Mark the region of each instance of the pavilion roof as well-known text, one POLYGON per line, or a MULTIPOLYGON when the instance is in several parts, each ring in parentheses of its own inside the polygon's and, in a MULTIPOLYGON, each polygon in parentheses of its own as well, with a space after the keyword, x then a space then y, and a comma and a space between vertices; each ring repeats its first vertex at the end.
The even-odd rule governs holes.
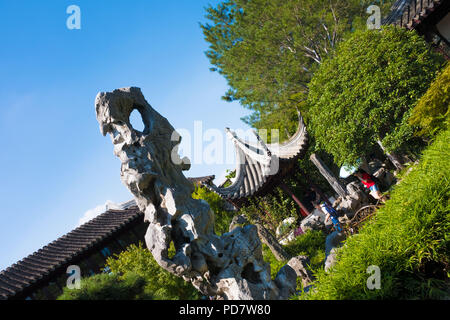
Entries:
POLYGON ((194 177, 186 178, 190 181, 195 185, 198 185, 211 184, 214 179, 215 179, 215 175, 210 175, 208 176, 198 177, 194 177))
POLYGON ((227 129, 228 137, 234 142, 237 163, 236 176, 233 182, 230 186, 226 187, 215 186, 214 184, 204 186, 221 196, 222 198, 233 201, 233 203, 239 203, 252 196, 258 196, 263 195, 270 191, 278 181, 291 172, 295 165, 298 158, 305 154, 308 143, 308 134, 301 115, 299 113, 299 124, 297 132, 284 143, 265 144, 259 136, 255 133, 258 142, 256 143, 241 140, 233 131, 227 129))

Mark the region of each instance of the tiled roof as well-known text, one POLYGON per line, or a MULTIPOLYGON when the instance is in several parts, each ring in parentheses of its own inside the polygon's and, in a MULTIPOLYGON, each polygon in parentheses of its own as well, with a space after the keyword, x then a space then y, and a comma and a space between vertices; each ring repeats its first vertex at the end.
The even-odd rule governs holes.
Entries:
POLYGON ((198 177, 190 178, 186 178, 194 184, 196 185, 209 184, 215 179, 215 175, 209 175, 211 176, 198 177))
POLYGON ((249 197, 262 195, 271 190, 276 182, 291 172, 295 165, 298 158, 303 156, 306 152, 308 144, 308 134, 301 115, 299 113, 299 126, 297 131, 286 143, 266 144, 257 134, 258 143, 256 144, 246 141, 241 140, 235 133, 228 129, 227 130, 228 135, 235 145, 235 150, 238 161, 236 171, 236 177, 231 185, 227 187, 203 184, 205 186, 225 199, 233 201, 237 204, 249 197))
POLYGON ((109 210, 63 236, 4 270, 0 272, 0 300, 9 298, 21 292, 44 277, 54 272, 61 266, 87 251, 100 242, 122 229, 126 226, 143 218, 143 213, 139 211, 137 206, 126 210, 109 210))

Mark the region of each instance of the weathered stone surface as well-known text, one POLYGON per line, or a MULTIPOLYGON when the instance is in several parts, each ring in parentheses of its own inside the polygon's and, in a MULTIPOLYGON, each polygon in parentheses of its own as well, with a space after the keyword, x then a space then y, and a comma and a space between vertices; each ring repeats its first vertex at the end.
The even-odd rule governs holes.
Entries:
POLYGON ((344 197, 340 197, 333 203, 333 207, 339 212, 342 212, 350 220, 358 210, 365 205, 369 204, 368 198, 366 194, 358 182, 350 182, 346 187, 348 195, 344 197))
POLYGON ((294 224, 296 220, 296 218, 294 217, 291 217, 284 219, 279 225, 276 230, 276 236, 279 237, 280 237, 283 230, 283 228, 288 228, 294 224))
POLYGON ((260 223, 256 222, 256 226, 258 231, 258 235, 262 242, 268 246, 271 251, 274 255, 276 259, 280 261, 284 261, 289 259, 289 255, 287 253, 281 245, 273 235, 260 223))
MULTIPOLYGON (((312 230, 321 230, 327 232, 333 227, 333 224, 331 220, 325 221, 326 217, 326 214, 320 209, 317 209, 317 208, 312 211, 310 215, 306 217, 302 220, 300 225, 303 231, 312 230)), ((328 200, 329 203, 333 203, 337 200, 333 197, 329 197, 328 200)))
POLYGON ((296 239, 295 230, 292 230, 285 235, 279 239, 279 243, 282 245, 287 245, 296 239))
POLYGON ((275 282, 280 290, 280 297, 283 299, 287 299, 291 296, 296 292, 296 281, 297 275, 295 270, 288 264, 287 264, 280 269, 275 279, 275 282))
POLYGON ((248 222, 247 218, 243 215, 238 215, 234 216, 230 224, 229 228, 229 232, 233 231, 233 230, 241 225, 248 223, 248 222))
POLYGON ((330 254, 326 256, 324 269, 327 271, 329 270, 335 265, 336 261, 336 257, 337 249, 339 248, 333 248, 332 250, 331 248, 330 254))
POLYGON ((291 258, 291 259, 288 263, 288 264, 296 273, 297 277, 300 277, 302 280, 303 288, 304 288, 308 287, 315 278, 309 268, 310 262, 309 258, 306 256, 298 256, 291 258))
POLYGON ((314 230, 324 230, 326 229, 325 222, 325 215, 322 211, 315 209, 311 214, 302 220, 300 225, 303 231, 314 230))
MULTIPOLYGON (((177 151, 181 138, 167 120, 152 108, 145 99, 139 88, 132 87, 98 94, 95 102, 97 118, 103 135, 110 134, 114 147, 114 153, 121 161, 121 179, 133 195, 139 208, 145 213, 145 220, 150 223, 145 238, 146 244, 158 264, 166 270, 191 282, 203 294, 228 299, 274 299, 285 298, 284 288, 280 288, 270 277, 270 266, 263 261, 261 244, 256 227, 251 225, 236 228, 220 237, 214 233, 214 214, 206 201, 192 199, 193 185, 183 175, 182 170, 189 166, 189 159, 179 159, 177 151), (132 128, 129 119, 131 112, 136 109, 141 113, 145 127, 142 133, 132 128), (172 241, 177 253, 169 259, 168 250, 172 241), (284 292, 280 296, 280 289, 284 292)), ((295 280, 286 275, 285 280, 277 282, 290 287, 295 280)))
POLYGON ((377 178, 380 182, 382 184, 381 187, 386 188, 387 188, 393 184, 395 179, 392 173, 387 170, 383 167, 382 167, 373 173, 373 176, 377 178))
POLYGON ((345 240, 345 235, 346 234, 335 231, 333 232, 327 236, 325 243, 325 269, 326 271, 334 265, 336 261, 335 257, 337 248, 339 248, 343 240, 345 240))
MULTIPOLYGON (((282 261, 288 260, 289 256, 284 249, 270 231, 265 228, 260 221, 256 221, 255 224, 257 228, 259 237, 262 242, 267 245, 277 260, 282 261)), ((229 227, 229 231, 233 230, 240 225, 247 224, 248 222, 247 218, 243 215, 233 217, 232 221, 229 227)))

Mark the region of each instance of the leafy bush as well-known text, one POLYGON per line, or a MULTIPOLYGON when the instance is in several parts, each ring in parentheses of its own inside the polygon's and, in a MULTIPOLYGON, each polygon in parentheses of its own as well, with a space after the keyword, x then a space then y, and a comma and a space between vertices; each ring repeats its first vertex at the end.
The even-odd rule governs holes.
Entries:
POLYGON ((285 222, 280 225, 279 226, 279 238, 281 238, 289 233, 294 229, 296 225, 294 221, 294 223, 289 223, 285 222))
MULTIPOLYGON (((119 254, 108 258, 104 269, 109 270, 109 274, 105 273, 82 279, 80 290, 70 290, 65 288, 63 294, 57 299, 64 300, 140 300, 144 299, 165 300, 179 300, 197 299, 200 297, 198 291, 190 284, 161 268, 154 259, 150 251, 143 247, 142 242, 137 245, 130 245, 126 250, 119 254)), ((169 251, 174 251, 173 245, 169 251)))
POLYGON ((244 215, 248 218, 250 222, 254 223, 256 217, 268 228, 274 232, 279 224, 285 219, 291 217, 297 217, 298 215, 296 205, 290 197, 283 192, 280 188, 276 188, 274 192, 263 197, 259 197, 255 199, 251 199, 249 204, 241 208, 239 213, 244 215))
POLYGON ((450 62, 447 65, 433 82, 428 90, 412 111, 410 122, 412 125, 420 127, 422 129, 417 134, 424 136, 433 136, 440 130, 444 129, 450 122, 450 114, 449 110, 450 102, 450 62))
POLYGON ((441 298, 449 294, 442 291, 446 288, 444 281, 448 279, 448 252, 450 252, 450 208, 449 204, 450 188, 450 180, 448 174, 450 170, 448 141, 450 141, 450 130, 448 129, 438 136, 435 141, 424 153, 420 162, 391 193, 391 199, 378 211, 373 219, 365 224, 359 234, 349 237, 344 246, 338 251, 336 264, 330 272, 320 271, 316 273, 317 279, 314 283, 314 290, 302 295, 301 299, 412 299, 441 298), (369 290, 365 284, 369 275, 366 271, 370 265, 380 266, 381 274, 381 288, 377 290, 369 290))
POLYGON ((295 104, 303 98, 297 94, 306 92, 308 82, 319 64, 346 35, 356 28, 366 28, 367 15, 366 10, 369 5, 375 3, 381 7, 383 13, 387 13, 394 0, 301 0, 223 0, 207 8, 207 20, 202 26, 205 40, 210 44, 206 54, 213 66, 212 70, 218 72, 226 78, 230 88, 223 98, 228 101, 237 100, 252 113, 243 120, 252 126, 259 129, 279 128, 281 138, 286 137, 285 130, 293 130, 296 126, 296 115, 295 104))
POLYGON ((197 187, 192 195, 193 199, 201 199, 206 201, 215 214, 215 232, 220 235, 224 233, 228 232, 230 224, 234 215, 234 212, 224 210, 225 201, 221 197, 215 193, 209 190, 204 187, 197 187))
POLYGON ((304 255, 308 256, 310 260, 312 269, 314 269, 323 267, 323 263, 325 258, 325 243, 326 235, 324 232, 317 230, 309 230, 303 234, 304 235, 299 236, 292 242, 285 246, 285 249, 289 255, 293 256, 304 255))
POLYGON ((413 137, 413 132, 408 123, 409 111, 426 91, 442 61, 441 57, 430 50, 429 46, 416 32, 394 27, 385 27, 381 30, 356 31, 346 41, 341 42, 335 52, 321 64, 320 68, 314 75, 309 86, 307 122, 319 148, 333 155, 337 165, 354 164, 358 158, 371 152, 379 139, 389 152, 397 150, 413 137))
MULTIPOLYGON (((287 245, 283 246, 287 253, 292 257, 300 255, 308 256, 310 260, 312 270, 317 270, 323 267, 323 264, 325 256, 325 241, 326 235, 322 231, 314 230, 308 230, 305 234, 299 236, 293 241, 287 245)), ((273 280, 279 271, 288 261, 278 261, 273 255, 269 248, 265 245, 263 245, 263 256, 265 261, 271 264, 271 274, 273 280)))
POLYGON ((143 277, 136 274, 130 273, 123 277, 120 277, 115 274, 98 274, 81 280, 81 289, 69 289, 65 287, 62 295, 58 297, 58 300, 148 300, 153 299, 153 296, 146 287, 146 279, 143 277))
POLYGON ((120 278, 125 278, 130 274, 136 274, 142 277, 146 280, 145 288, 147 292, 151 292, 154 300, 176 300, 199 299, 199 292, 189 283, 185 282, 182 278, 177 277, 160 267, 154 259, 150 251, 142 246, 141 242, 138 246, 132 245, 121 253, 107 259, 106 265, 111 271, 111 272, 120 276, 120 278))

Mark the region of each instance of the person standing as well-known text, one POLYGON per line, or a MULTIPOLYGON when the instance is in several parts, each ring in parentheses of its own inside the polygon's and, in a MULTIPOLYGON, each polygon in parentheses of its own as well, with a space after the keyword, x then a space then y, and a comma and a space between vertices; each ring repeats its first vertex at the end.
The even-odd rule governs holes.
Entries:
POLYGON ((385 200, 385 199, 381 193, 377 185, 370 175, 366 172, 361 169, 358 169, 354 174, 362 183, 364 186, 370 190, 370 195, 374 198, 383 202, 384 204, 385 200))
POLYGON ((319 203, 315 201, 314 205, 317 209, 322 211, 326 216, 325 219, 325 224, 331 217, 331 220, 333 224, 334 229, 339 232, 342 232, 342 228, 340 223, 338 219, 338 214, 334 208, 328 205, 324 202, 319 203))

